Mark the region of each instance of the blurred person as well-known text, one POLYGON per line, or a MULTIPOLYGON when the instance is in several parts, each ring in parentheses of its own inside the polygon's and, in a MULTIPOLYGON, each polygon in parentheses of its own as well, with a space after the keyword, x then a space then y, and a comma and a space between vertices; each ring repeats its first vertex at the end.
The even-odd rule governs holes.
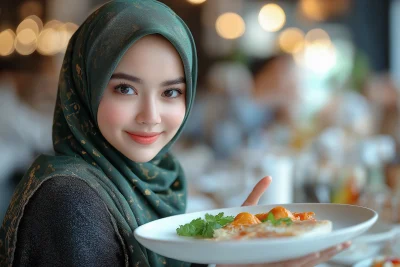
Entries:
POLYGON ((365 97, 356 90, 350 89, 337 90, 328 102, 315 116, 315 124, 318 133, 312 143, 314 152, 318 158, 317 165, 319 169, 312 182, 312 185, 321 184, 328 189, 330 196, 326 200, 334 203, 357 204, 367 182, 367 178, 365 168, 365 163, 362 157, 362 145, 361 141, 369 137, 373 134, 374 126, 374 119, 370 104, 365 97))
POLYGON ((301 99, 300 89, 299 85, 301 81, 301 77, 298 69, 292 56, 287 54, 277 54, 265 59, 255 59, 251 60, 250 66, 254 79, 254 84, 252 92, 252 96, 256 103, 263 106, 266 111, 269 115, 268 120, 264 125, 264 138, 268 144, 268 146, 272 146, 284 148, 289 148, 294 145, 300 133, 298 133, 300 123, 301 99))
POLYGON ((400 143, 400 113, 399 101, 400 99, 398 89, 389 74, 381 74, 377 75, 372 75, 367 81, 363 89, 364 94, 368 100, 374 113, 376 125, 374 130, 375 134, 384 134, 392 136, 396 141, 399 149, 400 143))
MULTIPOLYGON (((371 106, 371 108, 374 114, 375 122, 374 134, 393 141, 393 149, 394 153, 381 162, 383 182, 386 184, 392 195, 391 204, 386 205, 390 207, 389 214, 396 215, 391 220, 396 223, 400 221, 399 211, 400 211, 400 159, 400 121, 399 90, 391 76, 387 73, 386 73, 371 75, 367 81, 363 92, 366 96, 371 106)), ((382 151, 382 145, 380 147, 382 151)), ((390 216, 386 216, 388 219, 390 216)))
POLYGON ((332 127, 338 127, 344 130, 347 134, 352 136, 355 138, 362 138, 367 137, 373 134, 375 130, 374 126, 375 122, 374 113, 369 102, 365 96, 355 91, 340 91, 333 96, 330 100, 319 112, 316 117, 316 122, 318 125, 319 131, 323 131, 332 127))
MULTIPOLYGON (((243 64, 232 61, 222 61, 214 64, 208 72, 206 86, 198 95, 196 104, 193 112, 196 117, 196 129, 200 134, 200 138, 213 149, 216 159, 227 160, 233 158, 238 150, 247 145, 249 137, 259 132, 264 122, 268 121, 267 114, 262 106, 255 102, 251 95, 251 89, 253 86, 253 80, 249 69, 243 64)), ((191 129, 194 125, 189 124, 187 128, 191 129)))
POLYGON ((297 67, 292 56, 285 54, 278 54, 266 59, 259 59, 255 60, 251 63, 251 67, 254 77, 253 95, 256 100, 268 106, 274 113, 274 123, 292 125, 294 122, 294 116, 297 110, 295 108, 299 105, 300 101, 299 83, 300 79, 297 67))
MULTIPOLYGON (((159 1, 119 0, 109 2, 93 13, 80 27, 70 40, 61 71, 53 128, 53 143, 56 156, 41 155, 31 166, 17 188, 0 230, 0 265, 31 266, 188 266, 192 264, 166 258, 142 247, 134 237, 133 232, 138 226, 157 219, 186 212, 186 181, 182 166, 168 150, 179 137, 193 105, 197 80, 197 61, 196 50, 192 35, 182 20, 170 9, 159 1)), ((294 260, 260 266, 281 266, 301 263, 312 266, 327 260, 350 245, 346 244, 294 260)), ((270 177, 264 177, 256 185, 243 205, 256 205, 260 197, 272 181, 270 177)))

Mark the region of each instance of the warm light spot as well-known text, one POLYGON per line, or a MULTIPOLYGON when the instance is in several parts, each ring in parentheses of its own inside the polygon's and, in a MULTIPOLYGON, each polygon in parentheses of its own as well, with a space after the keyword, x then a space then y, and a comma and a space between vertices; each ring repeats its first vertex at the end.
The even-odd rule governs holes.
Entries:
POLYGON ((295 53, 302 49, 304 45, 304 35, 303 31, 297 28, 289 28, 287 29, 286 29, 280 34, 279 39, 279 43, 281 50, 287 53, 295 53))
POLYGON ((308 32, 305 37, 305 42, 308 44, 319 43, 323 43, 327 45, 331 43, 331 39, 327 32, 322 29, 316 28, 318 29, 313 29, 308 32))
POLYGON ((44 25, 43 30, 47 29, 51 29, 50 28, 55 30, 56 29, 62 25, 63 23, 57 20, 52 20, 48 22, 44 25))
POLYGON ((28 28, 21 30, 17 35, 14 43, 15 49, 19 54, 24 55, 28 55, 32 54, 35 50, 37 46, 37 38, 35 32, 31 29, 28 28))
POLYGON ((37 47, 36 36, 33 32, 33 31, 29 29, 24 29, 26 30, 21 31, 21 33, 17 35, 14 45, 17 52, 22 55, 29 55, 33 53, 37 47), (33 35, 34 39, 34 41, 30 41, 33 35), (31 31, 30 33, 28 32, 31 31))
POLYGON ((300 3, 300 9, 303 14, 308 18, 312 20, 318 21, 322 21, 326 18, 326 14, 325 16, 324 11, 319 1, 320 0, 302 0, 300 3))
POLYGON ((40 54, 45 55, 53 55, 59 52, 62 46, 60 34, 55 30, 51 28, 49 28, 42 31, 38 39, 38 47, 37 49, 40 54))
POLYGON ((35 42, 36 42, 37 38, 35 33, 32 29, 28 28, 24 29, 18 33, 17 34, 17 41, 21 43, 23 45, 30 45, 35 42))
POLYGON ((13 53, 14 50, 15 34, 12 30, 8 29, 6 30, 1 32, 0 35, 0 56, 7 56, 13 53))
POLYGON ((329 72, 337 63, 337 52, 335 47, 332 43, 322 42, 316 42, 312 43, 306 43, 304 50, 300 53, 295 54, 294 57, 297 63, 316 73, 321 74, 325 74, 329 72))
POLYGON ((35 15, 31 15, 25 18, 27 19, 25 20, 29 19, 34 21, 35 22, 36 22, 37 27, 38 25, 39 33, 37 34, 38 36, 40 32, 43 28, 43 24, 42 20, 37 16, 35 15))
POLYGON ((225 13, 221 15, 217 18, 216 25, 216 30, 219 35, 223 38, 228 39, 234 39, 238 38, 244 34, 245 30, 245 23, 241 16, 235 13, 225 13))
POLYGON ((195 4, 201 4, 205 2, 207 0, 186 0, 190 3, 195 4))
POLYGON ((73 23, 68 23, 70 22, 63 24, 58 27, 57 30, 58 33, 60 38, 61 47, 59 51, 60 52, 65 52, 65 50, 67 47, 70 39, 75 32, 78 28, 79 26, 73 23))
POLYGON ((19 54, 24 55, 28 55, 34 52, 36 48, 37 44, 37 38, 36 34, 33 30, 29 28, 25 28, 20 31, 17 35, 14 43, 15 49, 19 54))
POLYGON ((304 56, 305 56, 305 61, 307 66, 315 72, 318 73, 326 73, 335 66, 337 57, 336 49, 332 44, 328 45, 320 43, 316 43, 306 48, 304 56))
POLYGON ((264 30, 270 32, 275 32, 280 30, 285 24, 286 20, 286 16, 284 11, 279 5, 275 4, 268 4, 264 6, 263 7, 260 12, 258 17, 259 23, 264 30))
POLYGON ((292 52, 292 55, 298 54, 303 52, 305 47, 305 43, 304 41, 302 42, 297 44, 294 48, 292 52))
POLYGON ((34 35, 37 36, 39 35, 40 30, 39 26, 36 22, 36 21, 30 18, 23 20, 18 26, 16 31, 17 35, 21 33, 20 32, 27 30, 29 30, 33 31, 34 35))

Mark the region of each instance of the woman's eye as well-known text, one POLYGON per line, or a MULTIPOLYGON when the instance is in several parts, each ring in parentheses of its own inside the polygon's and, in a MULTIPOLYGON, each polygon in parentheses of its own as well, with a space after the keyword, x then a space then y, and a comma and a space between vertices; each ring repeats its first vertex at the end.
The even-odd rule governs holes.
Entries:
POLYGON ((126 95, 135 95, 137 94, 135 90, 130 86, 125 84, 121 84, 115 87, 115 91, 121 94, 126 95))
POLYGON ((163 96, 170 98, 176 98, 180 96, 181 94, 182 96, 182 91, 178 89, 171 89, 164 91, 163 96))

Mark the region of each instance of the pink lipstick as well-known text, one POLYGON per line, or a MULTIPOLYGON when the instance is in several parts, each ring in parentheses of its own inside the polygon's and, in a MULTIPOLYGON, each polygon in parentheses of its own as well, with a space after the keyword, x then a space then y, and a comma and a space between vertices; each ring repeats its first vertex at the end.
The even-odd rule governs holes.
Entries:
POLYGON ((161 133, 151 132, 127 132, 132 139, 136 142, 140 144, 147 145, 149 145, 157 141, 157 140, 161 133))

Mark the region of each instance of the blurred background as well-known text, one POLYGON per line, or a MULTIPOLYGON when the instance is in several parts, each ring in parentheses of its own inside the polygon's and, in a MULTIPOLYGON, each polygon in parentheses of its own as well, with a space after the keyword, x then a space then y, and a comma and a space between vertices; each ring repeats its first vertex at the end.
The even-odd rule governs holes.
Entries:
MULTIPOLYGON (((400 33, 395 26, 400 24, 400 0, 161 0, 176 12, 189 26, 197 43, 199 62, 199 73, 197 97, 190 121, 181 139, 174 147, 175 154, 180 159, 189 180, 190 188, 188 211, 194 211, 240 205, 258 180, 267 174, 273 176, 273 182, 260 204, 300 202, 343 203, 367 206, 376 209, 385 221, 394 224, 400 223, 400 49, 400 33)), ((0 0, 0 220, 4 214, 15 186, 36 156, 41 153, 52 153, 51 126, 60 67, 68 41, 87 16, 107 1, 99 0, 0 0)))

